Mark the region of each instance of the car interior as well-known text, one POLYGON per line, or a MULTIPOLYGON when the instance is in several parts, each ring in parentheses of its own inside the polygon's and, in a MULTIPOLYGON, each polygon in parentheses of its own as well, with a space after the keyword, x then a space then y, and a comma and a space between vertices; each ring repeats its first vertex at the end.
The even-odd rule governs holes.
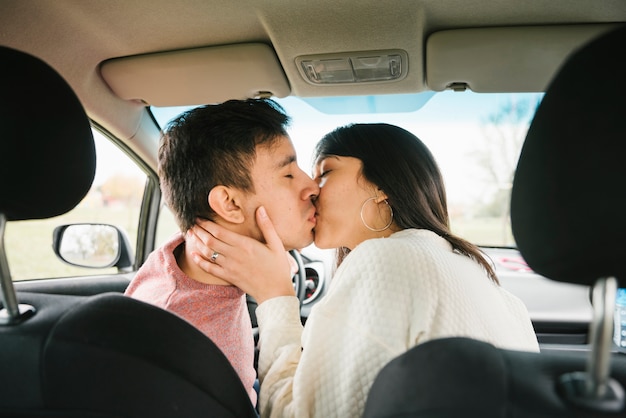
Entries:
MULTIPOLYGON (((494 263, 501 284, 526 303, 541 349, 540 354, 509 351, 467 338, 450 338, 422 343, 388 364, 374 382, 364 415, 368 417, 434 416, 521 417, 625 417, 626 351, 619 337, 622 325, 616 312, 616 292, 626 287, 623 265, 626 199, 620 191, 626 176, 620 140, 626 138, 622 50, 626 42, 626 5, 623 0, 539 0, 532 2, 469 0, 381 2, 370 0, 331 2, 168 0, 1 0, 0 5, 0 117, 3 125, 0 154, 0 416, 217 416, 258 416, 234 370, 214 343, 183 320, 163 310, 121 295, 144 260, 177 228, 158 188, 157 153, 161 131, 170 119, 193 106, 253 97, 273 98, 294 115, 292 138, 301 158, 329 127, 360 120, 413 124, 441 132, 429 145, 443 165, 460 169, 463 185, 446 184, 450 196, 459 189, 486 201, 486 195, 473 180, 468 151, 449 163, 444 159, 471 140, 463 116, 495 97, 513 97, 511 114, 519 113, 519 150, 510 157, 493 142, 485 142, 495 156, 481 162, 485 172, 496 172, 506 159, 515 164, 493 188, 498 198, 466 211, 451 200, 452 227, 478 244, 494 263), (426 112, 440 102, 443 115, 426 112), (466 108, 453 104, 466 99, 466 108)), ((333 282, 334 253, 311 246, 292 253, 300 262, 293 283, 300 300, 302 323, 333 282)), ((510 125, 494 114, 479 126, 503 130, 510 125)), ((255 300, 248 298, 252 326, 256 329, 255 300)))

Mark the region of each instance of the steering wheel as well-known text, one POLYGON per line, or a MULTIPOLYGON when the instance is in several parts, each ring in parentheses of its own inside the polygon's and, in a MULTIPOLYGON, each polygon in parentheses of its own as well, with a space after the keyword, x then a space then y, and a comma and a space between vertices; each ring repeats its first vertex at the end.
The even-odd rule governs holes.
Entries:
POLYGON ((298 266, 298 270, 292 278, 296 295, 299 300, 301 306, 306 296, 306 271, 302 257, 299 251, 295 250, 290 250, 289 253, 295 260, 298 266))

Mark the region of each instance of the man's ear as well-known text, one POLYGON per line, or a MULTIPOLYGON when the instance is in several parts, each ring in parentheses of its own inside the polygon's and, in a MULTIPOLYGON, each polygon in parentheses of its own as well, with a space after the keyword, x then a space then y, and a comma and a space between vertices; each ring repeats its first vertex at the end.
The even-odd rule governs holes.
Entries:
POLYGON ((220 217, 229 222, 239 224, 243 223, 245 219, 243 211, 239 204, 241 197, 241 192, 235 189, 221 185, 217 185, 211 190, 208 197, 208 202, 210 206, 216 213, 220 217))

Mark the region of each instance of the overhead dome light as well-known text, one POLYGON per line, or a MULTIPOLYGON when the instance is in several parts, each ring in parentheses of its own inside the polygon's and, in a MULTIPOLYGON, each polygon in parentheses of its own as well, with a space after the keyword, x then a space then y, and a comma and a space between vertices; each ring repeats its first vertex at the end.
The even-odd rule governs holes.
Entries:
POLYGON ((315 85, 328 84, 347 84, 367 82, 384 82, 400 80, 405 77, 408 69, 408 60, 407 53, 402 50, 390 50, 388 51, 368 51, 332 54, 303 56, 295 58, 297 65, 302 75, 306 80, 315 85))

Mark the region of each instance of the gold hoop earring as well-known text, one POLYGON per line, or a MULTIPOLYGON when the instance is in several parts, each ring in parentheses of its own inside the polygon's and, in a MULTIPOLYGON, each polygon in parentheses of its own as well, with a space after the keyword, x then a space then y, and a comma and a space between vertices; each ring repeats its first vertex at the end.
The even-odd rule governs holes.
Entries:
POLYGON ((364 226, 368 229, 373 232, 381 232, 389 228, 393 221, 393 209, 385 198, 384 202, 390 210, 390 219, 388 223, 382 228, 373 228, 367 224, 364 218, 363 212, 366 205, 371 201, 375 200, 375 197, 371 197, 366 200, 363 204, 361 208, 360 213, 361 220, 364 226))

